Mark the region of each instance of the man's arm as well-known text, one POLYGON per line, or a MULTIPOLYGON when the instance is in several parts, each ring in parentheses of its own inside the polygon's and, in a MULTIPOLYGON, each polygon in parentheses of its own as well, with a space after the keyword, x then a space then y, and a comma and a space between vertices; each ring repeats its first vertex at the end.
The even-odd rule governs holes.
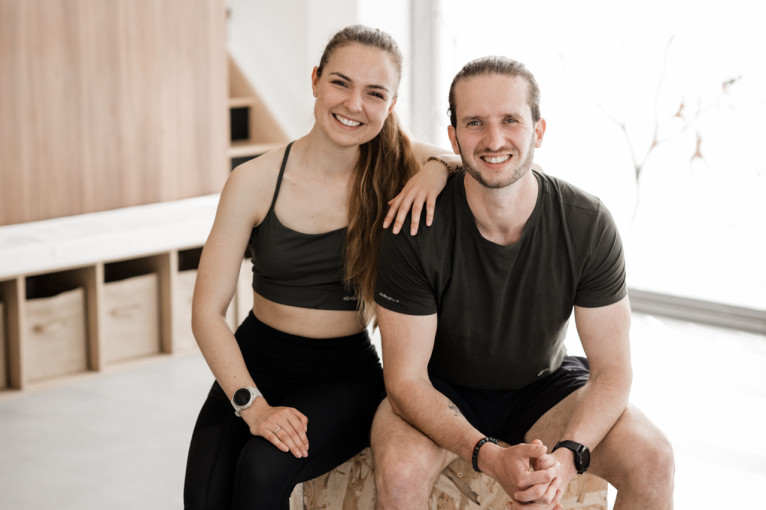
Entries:
MULTIPOLYGON (((378 306, 377 315, 382 338, 384 374, 388 396, 394 412, 442 447, 455 453, 467 461, 471 461, 475 444, 485 436, 470 424, 451 401, 433 387, 428 376, 427 368, 433 349, 437 323, 437 315, 416 316, 401 314, 378 306)), ((546 448, 540 444, 523 444, 504 449, 488 442, 480 449, 479 462, 480 469, 499 481, 508 494, 521 501, 537 500, 549 492, 549 500, 553 499, 560 484, 548 470, 528 471, 530 457, 546 457, 546 448)))
MULTIPOLYGON (((629 342, 630 316, 630 308, 628 296, 615 303, 607 306, 594 308, 575 307, 575 321, 582 344, 590 365, 590 375, 588 381, 579 393, 578 400, 560 440, 568 439, 582 443, 593 451, 615 424, 627 407, 632 379, 629 342)), ((553 455, 561 462, 563 482, 568 482, 576 473, 573 462, 573 453, 565 448, 559 448, 553 455)))
POLYGON ((402 314, 388 310, 379 306, 377 316, 381 333, 384 371, 384 376, 389 399, 395 413, 429 437, 442 447, 451 451, 466 459, 471 459, 473 446, 484 436, 472 426, 445 396, 433 387, 428 376, 427 367, 433 350, 437 319, 437 315, 417 316, 402 314))

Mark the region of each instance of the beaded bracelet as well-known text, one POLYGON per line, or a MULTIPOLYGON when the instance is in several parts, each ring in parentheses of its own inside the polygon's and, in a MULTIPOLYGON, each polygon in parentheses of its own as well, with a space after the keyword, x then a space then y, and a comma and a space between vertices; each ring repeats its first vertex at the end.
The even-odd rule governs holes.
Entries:
POLYGON ((497 440, 491 437, 484 437, 478 441, 474 449, 472 459, 472 464, 473 468, 476 472, 481 473, 480 468, 479 470, 477 462, 479 450, 484 443, 490 442, 496 445, 499 444, 497 440))
POLYGON ((437 156, 431 156, 427 158, 427 162, 433 161, 437 161, 443 165, 447 168, 448 172, 452 172, 450 165, 443 159, 437 156))

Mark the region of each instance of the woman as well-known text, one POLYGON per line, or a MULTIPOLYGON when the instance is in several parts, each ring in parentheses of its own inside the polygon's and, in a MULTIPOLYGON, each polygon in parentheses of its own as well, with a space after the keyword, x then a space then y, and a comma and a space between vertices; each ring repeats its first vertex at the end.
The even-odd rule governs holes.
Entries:
MULTIPOLYGON (((312 76, 316 122, 308 134, 285 147, 236 167, 223 189, 216 218, 201 257, 193 301, 193 332, 216 380, 198 418, 190 448, 184 494, 186 508, 286 508, 294 485, 329 471, 368 446, 371 420, 384 392, 380 362, 365 329, 372 317, 376 261, 386 203, 400 191, 428 157, 443 151, 422 145, 412 146, 399 127, 393 112, 403 60, 394 40, 386 33, 360 26, 344 28, 332 38, 312 76), (247 247, 253 255, 254 309, 233 335, 224 314, 235 290, 241 259, 247 247)), ((438 158, 391 203, 400 207, 395 226, 401 225, 405 210, 413 203, 413 215, 418 218, 424 195, 430 208, 447 179, 442 159, 438 158)), ((393 209, 384 220, 387 225, 394 219, 393 209)))

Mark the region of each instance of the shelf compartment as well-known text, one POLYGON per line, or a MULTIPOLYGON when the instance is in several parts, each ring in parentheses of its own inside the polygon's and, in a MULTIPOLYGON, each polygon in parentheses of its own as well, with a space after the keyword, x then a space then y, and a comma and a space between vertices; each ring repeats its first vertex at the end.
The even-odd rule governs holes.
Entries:
POLYGON ((87 323, 86 290, 84 285, 80 285, 74 272, 61 272, 26 278, 24 314, 23 378, 30 383, 86 371, 89 367, 89 356, 87 323))
POLYGON ((139 259, 105 264, 104 270, 103 309, 101 335, 102 335, 103 361, 108 364, 159 353, 161 348, 160 278, 153 270, 152 259, 139 259))

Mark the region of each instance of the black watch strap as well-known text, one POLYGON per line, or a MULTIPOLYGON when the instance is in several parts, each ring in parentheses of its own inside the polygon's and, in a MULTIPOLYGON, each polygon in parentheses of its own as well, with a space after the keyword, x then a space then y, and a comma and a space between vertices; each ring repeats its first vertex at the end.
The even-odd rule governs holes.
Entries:
POLYGON ((574 463, 578 474, 582 474, 586 472, 589 467, 590 461, 590 451, 587 446, 577 442, 569 440, 562 440, 556 444, 552 451, 553 452, 560 448, 566 448, 572 451, 574 455, 574 463))

